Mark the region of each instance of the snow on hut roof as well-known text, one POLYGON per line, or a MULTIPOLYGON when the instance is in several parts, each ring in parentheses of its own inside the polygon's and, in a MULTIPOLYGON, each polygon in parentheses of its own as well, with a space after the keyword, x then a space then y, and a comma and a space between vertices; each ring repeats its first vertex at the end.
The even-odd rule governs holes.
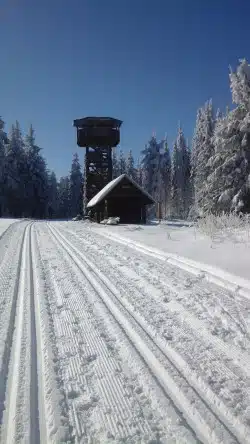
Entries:
POLYGON ((126 178, 138 189, 145 195, 154 203, 155 201, 149 193, 148 193, 139 185, 131 178, 125 174, 123 174, 118 177, 114 179, 110 182, 99 192, 91 199, 87 205, 87 209, 93 207, 101 202, 107 195, 111 190, 115 188, 115 186, 119 183, 125 178, 126 178))

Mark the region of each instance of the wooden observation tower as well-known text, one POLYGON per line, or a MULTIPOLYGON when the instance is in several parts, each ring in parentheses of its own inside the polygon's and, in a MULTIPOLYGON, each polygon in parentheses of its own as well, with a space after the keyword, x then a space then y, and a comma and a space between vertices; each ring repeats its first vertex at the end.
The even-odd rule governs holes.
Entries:
POLYGON ((103 117, 88 117, 74 120, 73 126, 77 128, 77 145, 80 147, 86 148, 84 169, 83 212, 85 216, 86 212, 87 203, 105 186, 112 180, 112 148, 117 146, 120 141, 120 127, 123 122, 115 118, 103 117))

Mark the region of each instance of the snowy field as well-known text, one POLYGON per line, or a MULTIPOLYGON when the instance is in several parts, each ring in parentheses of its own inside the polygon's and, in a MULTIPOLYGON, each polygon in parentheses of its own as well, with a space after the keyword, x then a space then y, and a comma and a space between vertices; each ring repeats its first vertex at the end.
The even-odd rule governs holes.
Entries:
POLYGON ((239 235, 239 242, 226 238, 217 243, 197 233, 192 245, 193 227, 181 226, 115 227, 107 227, 78 222, 35 222, 23 221, 9 226, 0 239, 0 373, 0 442, 6 444, 22 443, 141 444, 180 444, 184 443, 231 444, 250 442, 250 283, 247 279, 247 265, 244 261, 249 260, 249 244, 239 235), (226 273, 217 273, 210 265, 226 269, 226 273), (227 257, 227 251, 234 251, 235 269, 233 259, 227 257), (200 264, 193 260, 209 264, 210 268, 200 264))

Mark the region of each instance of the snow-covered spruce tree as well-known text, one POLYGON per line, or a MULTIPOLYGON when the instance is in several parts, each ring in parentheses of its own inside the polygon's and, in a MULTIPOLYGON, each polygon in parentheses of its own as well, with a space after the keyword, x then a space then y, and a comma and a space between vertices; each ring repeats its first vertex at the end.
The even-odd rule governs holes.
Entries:
POLYGON ((191 177, 191 152, 189 146, 187 141, 185 154, 184 169, 184 187, 183 192, 184 206, 183 204, 184 212, 184 216, 186 219, 189 215, 190 211, 193 201, 193 191, 191 177))
POLYGON ((194 188, 194 203, 195 211, 199 214, 203 214, 205 210, 205 203, 207 199, 206 194, 207 192, 206 181, 211 171, 210 160, 214 153, 213 138, 215 119, 214 119, 212 102, 211 100, 206 103, 204 107, 198 110, 197 115, 196 127, 193 139, 191 159, 191 166, 192 184, 194 188))
POLYGON ((41 154, 41 148, 35 144, 35 135, 33 127, 31 125, 28 133, 25 138, 24 149, 26 163, 24 167, 22 176, 25 182, 25 203, 24 207, 25 211, 25 215, 38 218, 43 218, 47 216, 48 206, 48 173, 45 160, 41 154))
POLYGON ((58 215, 58 204, 59 206, 58 200, 59 196, 58 189, 58 185, 56 175, 54 171, 48 173, 48 217, 51 219, 56 218, 58 215))
POLYGON ((113 148, 112 153, 112 178, 114 179, 118 177, 120 169, 119 170, 119 165, 117 157, 116 148, 113 148))
POLYGON ((190 201, 185 199, 189 198, 190 189, 190 155, 188 150, 183 132, 181 127, 179 127, 177 138, 173 148, 172 165, 172 216, 176 217, 185 218, 188 216, 190 201))
POLYGON ((77 153, 75 153, 73 157, 70 174, 69 178, 70 182, 70 214, 72 217, 82 213, 83 205, 83 178, 81 170, 80 162, 79 161, 79 157, 77 153))
POLYGON ((192 192, 193 198, 191 211, 191 215, 194 216, 198 215, 198 211, 196 197, 196 193, 195 191, 197 186, 196 173, 198 162, 198 157, 199 149, 202 144, 203 138, 203 112, 202 108, 199 108, 197 112, 195 129, 192 141, 191 160, 191 182, 192 192))
POLYGON ((162 140, 162 148, 160 168, 161 168, 161 185, 162 191, 161 195, 162 201, 162 214, 163 218, 165 218, 170 215, 171 207, 171 159, 170 152, 168 146, 167 139, 162 140))
POLYGON ((142 160, 141 165, 143 169, 144 176, 143 181, 143 185, 148 192, 159 202, 160 194, 160 185, 161 187, 160 179, 161 155, 160 150, 160 146, 155 137, 156 136, 152 136, 148 143, 145 147, 141 154, 142 154, 142 160))
POLYGON ((134 164, 134 158, 132 152, 132 150, 130 150, 128 154, 127 160, 126 163, 126 171, 127 175, 133 179, 134 180, 136 180, 136 172, 134 164))
POLYGON ((24 150, 24 144, 19 124, 17 121, 11 128, 6 149, 5 165, 6 183, 6 198, 7 214, 15 217, 19 217, 23 215, 25 196, 25 183, 26 161, 24 150))
POLYGON ((237 107, 221 119, 216 126, 214 136, 214 144, 215 150, 214 155, 210 161, 211 173, 208 178, 207 185, 209 194, 211 198, 207 205, 207 211, 220 212, 224 211, 227 212, 233 211, 240 212, 250 212, 250 67, 245 60, 241 60, 236 73, 231 72, 230 77, 230 83, 232 94, 232 98, 237 107))
POLYGON ((141 186, 143 186, 143 181, 144 183, 143 176, 143 171, 142 162, 140 158, 138 158, 137 166, 136 171, 136 179, 135 179, 137 183, 141 186))
POLYGON ((5 203, 6 185, 5 164, 5 148, 8 141, 7 139, 7 135, 4 130, 5 123, 4 122, 0 116, 0 217, 4 216, 5 210, 5 203))
POLYGON ((123 150, 120 150, 119 161, 119 175, 126 173, 126 160, 124 156, 123 150))
POLYGON ((70 182, 69 177, 65 176, 66 177, 61 177, 58 186, 58 217, 62 219, 69 218, 70 214, 69 215, 70 201, 70 182))

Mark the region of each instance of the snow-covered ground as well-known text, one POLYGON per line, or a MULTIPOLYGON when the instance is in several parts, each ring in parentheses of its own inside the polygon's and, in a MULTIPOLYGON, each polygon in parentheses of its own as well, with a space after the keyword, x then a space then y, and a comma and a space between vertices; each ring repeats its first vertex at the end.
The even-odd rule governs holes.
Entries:
MULTIPOLYGON (((13 225, 3 234, 0 244, 0 442, 8 444, 21 443, 117 443, 146 444, 189 443, 230 444, 250 442, 250 395, 249 391, 250 365, 250 282, 246 281, 234 288, 207 280, 202 270, 182 257, 209 263, 209 241, 202 258, 186 252, 184 238, 188 244, 191 235, 182 234, 193 228, 175 226, 172 230, 170 240, 166 227, 105 227, 79 222, 35 222, 24 221, 13 225), (173 246, 174 242, 182 244, 182 248, 173 246), (176 256, 166 255, 166 250, 176 256)), ((220 258, 219 266, 223 269, 224 261, 220 258)))
POLYGON ((17 223, 18 221, 18 219, 1 219, 0 217, 0 237, 8 228, 8 227, 14 223, 17 223))
POLYGON ((117 235, 139 242, 166 252, 176 254, 214 267, 218 267, 230 273, 235 274, 244 278, 250 279, 250 223, 248 229, 242 230, 237 229, 213 233, 209 236, 204 234, 193 224, 181 221, 170 221, 159 224, 154 224, 143 226, 121 225, 115 226, 91 225, 91 228, 103 233, 109 232, 113 235, 117 235))

